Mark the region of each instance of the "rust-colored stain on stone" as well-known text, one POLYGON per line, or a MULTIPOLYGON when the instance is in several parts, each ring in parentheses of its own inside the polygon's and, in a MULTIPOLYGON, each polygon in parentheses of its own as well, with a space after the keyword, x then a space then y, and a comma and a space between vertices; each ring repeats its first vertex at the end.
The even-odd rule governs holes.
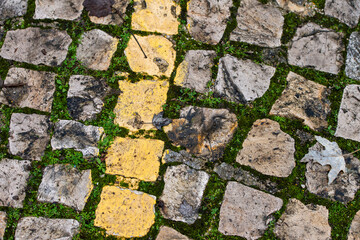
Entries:
POLYGON ((126 238, 137 237, 141 237, 147 234, 150 228, 155 223, 155 209, 156 197, 142 192, 124 189, 114 186, 105 186, 102 191, 100 203, 95 213, 96 215, 94 225, 105 229, 107 234, 126 238))

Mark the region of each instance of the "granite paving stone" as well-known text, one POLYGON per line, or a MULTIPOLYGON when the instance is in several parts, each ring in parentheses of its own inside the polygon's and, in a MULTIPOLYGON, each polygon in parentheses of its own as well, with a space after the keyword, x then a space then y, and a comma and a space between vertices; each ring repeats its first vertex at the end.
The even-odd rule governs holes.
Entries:
POLYGON ((0 24, 2 20, 7 20, 5 19, 16 17, 25 15, 27 8, 28 4, 28 0, 2 0, 0 3, 0 24))
POLYGON ((198 158, 194 157, 189 153, 184 150, 179 151, 181 152, 176 152, 172 150, 168 149, 166 150, 165 150, 162 158, 162 162, 163 164, 168 163, 175 163, 173 162, 183 163, 187 165, 192 168, 199 170, 204 169, 207 161, 206 159, 198 158))
POLYGON ((35 8, 34 19, 58 19, 71 20, 75 20, 79 18, 82 12, 83 8, 83 4, 84 0, 55 0, 57 1, 51 0, 36 0, 35 3, 36 7, 35 8))
POLYGON ((349 43, 347 47, 347 54, 345 72, 348 77, 353 79, 360 80, 360 63, 358 60, 360 57, 360 33, 358 32, 354 32, 350 34, 349 43))
POLYGON ((358 23, 360 15, 360 1, 358 0, 326 0, 324 10, 326 15, 336 18, 340 21, 348 25, 349 27, 354 28, 358 23))

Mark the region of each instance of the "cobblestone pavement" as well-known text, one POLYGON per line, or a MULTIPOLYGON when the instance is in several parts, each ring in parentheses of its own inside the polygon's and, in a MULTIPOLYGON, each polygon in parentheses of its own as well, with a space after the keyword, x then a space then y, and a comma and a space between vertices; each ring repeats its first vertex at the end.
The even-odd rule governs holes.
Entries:
POLYGON ((274 239, 299 240, 360 239, 360 152, 360 24, 360 0, 77 0, 0 0, 0 239, 32 240, 75 239, 125 239, 130 238, 154 240, 195 239, 274 239))

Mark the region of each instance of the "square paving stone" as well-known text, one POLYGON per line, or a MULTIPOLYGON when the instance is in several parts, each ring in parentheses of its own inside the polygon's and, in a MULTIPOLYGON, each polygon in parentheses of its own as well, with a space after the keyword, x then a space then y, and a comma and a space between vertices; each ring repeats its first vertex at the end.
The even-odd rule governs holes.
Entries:
POLYGON ((296 199, 290 199, 286 207, 286 209, 276 224, 274 232, 276 236, 281 239, 288 240, 301 240, 308 239, 327 240, 331 239, 331 228, 328 222, 328 210, 323 206, 311 204, 305 206, 303 203, 296 199))
POLYGON ((96 216, 94 223, 94 225, 105 229, 107 234, 126 238, 141 237, 146 235, 155 221, 155 209, 156 197, 142 192, 111 186, 105 186, 102 191, 100 202, 95 212, 96 216))
POLYGON ((6 20, 6 19, 15 17, 22 16, 26 14, 28 4, 28 0, 1 0, 0 5, 0 22, 1 24, 1 20, 6 20))
POLYGON ((326 15, 337 18, 342 22, 348 25, 349 27, 354 28, 358 23, 360 15, 360 1, 358 0, 326 0, 324 10, 326 15))
POLYGON ((11 154, 19 156, 24 159, 33 160, 41 160, 41 158, 44 154, 46 148, 50 140, 50 134, 51 126, 50 119, 48 116, 33 114, 13 113, 10 120, 9 143, 9 149, 11 154))
POLYGON ((251 188, 236 182, 228 182, 225 193, 223 202, 220 211, 219 231, 225 235, 233 235, 243 237, 247 239, 256 239, 260 238, 268 227, 269 223, 272 218, 271 214, 281 209, 283 203, 282 199, 276 197, 258 190, 251 188))
POLYGON ((284 21, 284 17, 282 16, 281 11, 277 8, 268 4, 266 5, 261 3, 257 0, 244 0, 240 2, 240 6, 238 9, 236 19, 237 23, 237 27, 231 32, 230 36, 230 40, 234 41, 245 42, 251 44, 257 45, 263 47, 281 47, 281 38, 283 30, 284 21))
POLYGON ((347 47, 347 52, 346 65, 345 72, 348 77, 353 79, 360 80, 360 61, 359 63, 360 55, 360 33, 358 32, 354 32, 350 35, 349 42, 349 43, 347 47))
POLYGON ((114 4, 111 6, 112 10, 112 11, 109 15, 102 17, 93 16, 89 16, 91 22, 98 24, 107 25, 114 25, 121 26, 123 23, 123 16, 125 16, 126 11, 127 7, 130 2, 129 0, 114 0, 114 4))
POLYGON ((184 61, 179 65, 176 71, 176 75, 174 80, 174 84, 183 87, 193 89, 198 92, 204 93, 209 91, 208 84, 211 80, 211 69, 215 63, 213 61, 216 56, 216 52, 211 50, 191 50, 186 53, 184 61))
POLYGON ((344 45, 342 41, 343 34, 334 31, 330 29, 320 27, 319 25, 310 22, 297 29, 296 33, 290 44, 288 52, 288 60, 289 64, 301 67, 306 67, 325 72, 334 74, 338 74, 343 63, 342 53, 344 50, 344 45))
POLYGON ((6 223, 7 217, 6 212, 1 211, 0 214, 0 240, 3 240, 4 238, 5 231, 6 227, 6 223))
POLYGON ((164 177, 165 186, 162 194, 160 198, 161 205, 160 210, 164 218, 176 221, 181 221, 192 225, 198 218, 198 212, 200 208, 202 198, 210 176, 206 172, 194 170, 183 164, 180 165, 167 167, 164 177))
POLYGON ((75 235, 80 231, 80 225, 78 221, 71 219, 53 219, 41 217, 24 217, 19 220, 15 233, 15 239, 18 240, 56 240, 54 239, 63 240, 72 240, 75 235))
POLYGON ((23 208, 23 202, 25 198, 26 194, 26 188, 28 179, 29 179, 31 167, 31 161, 23 160, 22 161, 18 160, 4 159, 0 161, 0 206, 3 206, 17 208, 23 208))
POLYGON ((170 0, 134 0, 134 7, 135 11, 132 15, 132 19, 131 23, 132 29, 137 30, 151 32, 157 32, 166 34, 173 35, 178 33, 178 27, 180 23, 177 19, 179 16, 181 11, 180 6, 176 1, 170 0))
POLYGON ((344 91, 338 115, 337 130, 336 128, 335 136, 360 142, 360 85, 347 85, 344 91))
POLYGON ((37 71, 21 68, 11 68, 8 72, 7 76, 4 82, 5 86, 8 85, 20 85, 16 87, 2 88, 0 94, 0 102, 7 105, 14 107, 18 107, 23 108, 27 107, 38 110, 47 112, 51 111, 53 99, 53 95, 55 91, 55 80, 56 74, 51 72, 43 72, 37 71))
POLYGON ((83 65, 88 68, 95 70, 107 70, 109 67, 114 53, 116 52, 118 43, 118 39, 111 36, 105 32, 98 29, 94 29, 84 33, 81 37, 81 42, 77 49, 76 57, 81 63, 83 65))
POLYGON ((36 5, 35 10, 34 19, 55 19, 74 20, 80 17, 81 14, 83 9, 83 4, 84 0, 55 0, 57 1, 51 0, 36 0, 35 3, 36 5))
POLYGON ((74 208, 79 211, 82 211, 93 188, 91 174, 91 170, 80 171, 70 165, 63 165, 57 164, 55 165, 49 165, 43 170, 43 174, 42 181, 39 187, 38 192, 37 200, 41 202, 58 203, 74 208))
POLYGON ((160 229, 159 233, 157 236, 156 240, 189 240, 189 238, 173 229, 169 227, 165 226, 161 226, 160 229))
POLYGON ((30 27, 25 29, 20 29, 8 31, 5 38, 4 43, 1 49, 0 56, 6 59, 38 65, 43 64, 49 66, 59 66, 65 59, 68 52, 68 48, 72 41, 71 37, 67 33, 66 31, 61 31, 54 29, 43 29, 34 27, 30 27))
POLYGON ((80 120, 84 121, 89 120, 94 120, 101 111, 104 105, 103 99, 110 88, 109 88, 104 79, 96 79, 92 76, 74 75, 70 77, 69 84, 69 89, 67 95, 67 106, 71 117, 76 120, 80 120))
POLYGON ((173 43, 164 37, 160 36, 151 35, 147 36, 142 36, 136 35, 136 38, 144 51, 147 57, 146 59, 133 36, 131 37, 126 49, 125 50, 125 54, 131 69, 135 72, 145 73, 150 75, 171 77, 170 76, 173 70, 176 57, 176 52, 173 47, 173 43))
POLYGON ((328 126, 327 117, 330 113, 330 100, 327 98, 331 91, 324 86, 315 82, 308 80, 303 77, 292 72, 289 72, 287 79, 287 86, 280 97, 272 107, 270 114, 285 117, 292 119, 299 119, 303 121, 305 125, 309 126, 312 130, 320 130, 325 128, 328 126))
POLYGON ((152 122, 154 115, 158 114, 163 111, 162 107, 166 102, 169 85, 168 81, 159 81, 143 80, 136 83, 132 83, 127 81, 119 81, 119 86, 121 93, 119 96, 117 104, 115 107, 114 112, 116 115, 114 122, 120 126, 127 128, 131 131, 136 131, 140 129, 151 130, 155 128, 152 122))
POLYGON ((98 127, 90 125, 85 125, 79 122, 71 120, 61 120, 55 124, 55 128, 54 133, 51 140, 51 145, 53 150, 64 149, 74 149, 83 153, 84 158, 96 157, 99 153, 97 145, 104 131, 102 127, 98 127))
POLYGON ((164 142, 159 140, 151 139, 139 139, 123 138, 117 137, 107 151, 106 162, 106 174, 121 175, 127 177, 135 178, 146 181, 156 181, 159 173, 160 161, 164 146, 164 142))

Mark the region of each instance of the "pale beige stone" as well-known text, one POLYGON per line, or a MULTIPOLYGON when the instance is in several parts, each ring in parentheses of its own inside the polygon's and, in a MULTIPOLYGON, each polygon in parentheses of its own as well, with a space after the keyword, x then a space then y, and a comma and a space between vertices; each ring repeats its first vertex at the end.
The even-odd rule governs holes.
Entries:
POLYGON ((0 240, 4 240, 4 236, 6 227, 6 223, 7 217, 6 212, 1 211, 0 214, 0 240))
POLYGON ((348 236, 347 240, 359 240, 360 238, 360 211, 358 211, 353 219, 350 227, 348 236))
POLYGON ((34 19, 55 19, 74 20, 80 17, 81 14, 83 9, 83 4, 84 0, 36 0, 35 2, 36 6, 35 10, 34 19))
POLYGON ((189 238, 182 234, 171 228, 166 226, 162 226, 160 229, 160 231, 156 239, 157 240, 190 240, 189 238))

